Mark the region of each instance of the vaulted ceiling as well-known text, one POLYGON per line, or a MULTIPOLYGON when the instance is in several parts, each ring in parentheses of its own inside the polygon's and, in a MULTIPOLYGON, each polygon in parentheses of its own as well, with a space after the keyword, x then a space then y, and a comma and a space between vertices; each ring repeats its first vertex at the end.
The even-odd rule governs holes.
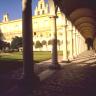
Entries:
POLYGON ((96 29, 96 3, 95 3, 96 1, 94 0, 54 0, 55 4, 59 6, 60 9, 66 16, 76 27, 81 33, 85 38, 94 38, 96 35, 95 36, 96 32, 95 33, 96 29))

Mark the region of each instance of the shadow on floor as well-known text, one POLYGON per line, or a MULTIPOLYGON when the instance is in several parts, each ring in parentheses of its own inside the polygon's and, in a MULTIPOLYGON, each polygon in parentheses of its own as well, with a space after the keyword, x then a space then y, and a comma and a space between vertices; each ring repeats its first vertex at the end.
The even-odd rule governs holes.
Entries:
MULTIPOLYGON (((89 64, 72 64, 64 65, 61 70, 57 70, 55 73, 45 80, 41 82, 40 87, 39 85, 38 90, 35 90, 31 93, 29 93, 26 95, 25 94, 21 95, 21 92, 18 87, 14 88, 14 86, 11 91, 8 92, 10 93, 6 93, 5 91, 6 95, 0 95, 0 96, 96 96, 96 65, 95 63, 89 64)), ((14 84, 15 80, 8 80, 11 81, 7 84, 11 85, 10 84, 12 85, 12 81, 14 84)), ((8 79, 5 79, 5 83, 6 81, 8 79)))

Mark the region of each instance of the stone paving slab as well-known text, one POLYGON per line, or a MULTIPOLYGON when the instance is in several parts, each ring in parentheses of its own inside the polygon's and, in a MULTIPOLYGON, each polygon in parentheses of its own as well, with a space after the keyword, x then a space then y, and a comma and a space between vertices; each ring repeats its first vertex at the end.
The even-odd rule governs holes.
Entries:
POLYGON ((94 53, 93 51, 86 51, 81 54, 76 58, 71 62, 73 63, 79 63, 88 61, 93 60, 95 60, 94 53))
POLYGON ((42 72, 38 75, 40 77, 40 81, 42 81, 46 79, 50 76, 55 73, 56 70, 52 70, 48 69, 42 72))

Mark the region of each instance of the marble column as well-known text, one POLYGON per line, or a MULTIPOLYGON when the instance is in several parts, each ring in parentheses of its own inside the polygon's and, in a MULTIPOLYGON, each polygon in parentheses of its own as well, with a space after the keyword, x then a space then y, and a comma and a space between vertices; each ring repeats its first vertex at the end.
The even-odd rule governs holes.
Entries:
POLYGON ((70 62, 68 56, 68 47, 67 42, 68 44, 67 40, 68 42, 67 38, 68 40, 67 35, 67 31, 68 33, 67 29, 68 25, 67 24, 67 19, 66 16, 64 20, 65 20, 64 32, 63 37, 64 37, 63 44, 63 58, 62 62, 68 62, 66 63, 70 62))
POLYGON ((34 70, 33 54, 33 47, 32 45, 33 41, 33 37, 32 33, 33 35, 32 24, 32 10, 31 8, 32 0, 22 0, 22 27, 23 41, 23 56, 24 70, 24 74, 22 82, 23 87, 28 88, 34 89, 34 87, 35 87, 39 84, 36 82, 39 82, 39 78, 35 75, 34 70))
POLYGON ((85 40, 83 36, 83 49, 84 47, 83 52, 87 50, 87 43, 86 45, 85 40))
POLYGON ((81 46, 80 42, 81 44, 80 39, 80 34, 78 34, 78 54, 82 53, 80 51, 80 47, 81 46))
POLYGON ((78 57, 79 53, 79 48, 78 44, 79 44, 78 32, 76 29, 76 52, 78 57))
POLYGON ((82 53, 84 49, 83 48, 83 38, 81 36, 81 51, 82 53))
POLYGON ((71 40, 70 43, 71 47, 70 45, 71 50, 70 55, 71 59, 73 59, 73 26, 71 30, 69 31, 71 32, 70 36, 71 34, 70 39, 71 40))
POLYGON ((52 34, 51 32, 52 40, 52 64, 48 67, 52 69, 56 69, 60 68, 60 65, 58 63, 58 58, 57 45, 57 33, 56 20, 57 16, 50 16, 51 24, 51 28, 52 34))
POLYGON ((77 53, 76 42, 76 29, 74 27, 73 34, 73 56, 74 58, 77 57, 77 53))
POLYGON ((69 22, 68 27, 68 33, 67 31, 68 35, 67 33, 68 38, 67 36, 68 40, 68 48, 67 49, 69 50, 69 54, 68 57, 70 61, 73 59, 73 27, 71 23, 72 22, 69 22))

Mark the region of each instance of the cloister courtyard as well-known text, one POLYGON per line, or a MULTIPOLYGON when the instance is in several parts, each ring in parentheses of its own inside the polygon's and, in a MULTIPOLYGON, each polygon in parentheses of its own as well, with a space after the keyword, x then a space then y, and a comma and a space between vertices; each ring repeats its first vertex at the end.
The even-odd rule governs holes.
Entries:
MULTIPOLYGON (((32 8, 33 0, 22 0, 22 20, 15 20, 15 24, 9 20, 8 14, 5 14, 3 20, 0 24, 0 32, 1 33, 5 33, 6 38, 4 42, 1 35, 0 33, 0 95, 1 96, 96 96, 96 15, 96 4, 94 0, 83 0, 82 2, 79 0, 48 0, 48 4, 45 3, 44 0, 38 0, 38 3, 35 12, 36 17, 32 17, 33 7, 32 8), (14 49, 15 51, 22 47, 22 51, 20 52, 11 52, 13 51, 7 52, 3 52, 6 48, 2 46, 4 45, 8 45, 6 46, 10 48, 9 43, 6 43, 6 41, 10 42, 12 38, 14 39, 12 36, 16 34, 17 34, 17 32, 20 37, 22 34, 22 38, 16 37, 17 38, 23 42, 19 42, 20 46, 16 43, 16 50, 14 49), (46 40, 43 42, 43 46, 45 41, 47 41, 47 43, 46 44, 50 47, 45 46, 43 51, 37 51, 39 50, 34 51, 34 41, 37 39, 43 41, 44 38, 46 40), (59 37, 62 46, 61 50, 58 51, 58 38, 59 37), (51 40, 51 48, 48 44, 48 40, 51 40), (45 51, 45 47, 51 49, 45 51), (39 19, 40 15, 43 19, 39 19), (39 28, 39 24, 40 26, 40 31, 39 28), (39 10, 42 9, 41 11, 39 10), (49 15, 48 13, 49 10, 49 15)), ((36 46, 35 46, 36 49, 38 47, 36 46)))

